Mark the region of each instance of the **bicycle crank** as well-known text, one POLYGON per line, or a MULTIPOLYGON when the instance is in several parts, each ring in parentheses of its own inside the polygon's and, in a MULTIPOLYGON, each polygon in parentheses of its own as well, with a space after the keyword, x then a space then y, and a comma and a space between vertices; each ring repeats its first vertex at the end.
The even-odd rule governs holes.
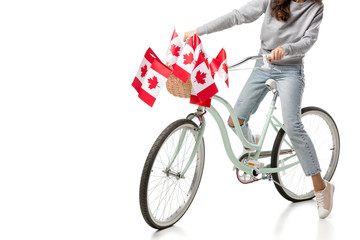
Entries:
MULTIPOLYGON (((257 177, 258 175, 254 169, 253 175, 251 175, 236 168, 236 175, 238 180, 243 184, 247 184, 255 182, 260 180, 263 178, 259 178, 257 177)), ((244 163, 247 164, 248 164, 248 161, 250 161, 249 156, 250 155, 249 153, 245 153, 240 157, 239 161, 244 163)))
MULTIPOLYGON (((236 167, 236 172, 237 178, 241 183, 246 184, 252 183, 261 180, 272 180, 271 175, 272 174, 266 174, 260 177, 259 174, 261 174, 257 171, 257 167, 258 168, 264 167, 264 163, 251 159, 255 156, 255 152, 246 152, 240 157, 239 161, 250 166, 254 168, 252 175, 248 173, 242 171, 237 168, 236 167)), ((262 151, 260 154, 260 158, 264 158, 272 156, 271 155, 271 151, 262 151)), ((284 149, 280 151, 280 155, 289 154, 294 152, 294 150, 292 149, 284 149)), ((284 165, 284 162, 279 163, 284 165)))

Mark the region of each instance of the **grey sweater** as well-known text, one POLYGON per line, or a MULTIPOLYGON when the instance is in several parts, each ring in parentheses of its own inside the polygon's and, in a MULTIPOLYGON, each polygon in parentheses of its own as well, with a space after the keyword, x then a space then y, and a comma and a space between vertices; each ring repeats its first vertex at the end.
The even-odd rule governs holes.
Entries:
POLYGON ((280 46, 284 48, 285 52, 285 57, 275 64, 290 65, 301 64, 305 54, 313 45, 317 39, 319 28, 323 15, 323 4, 308 0, 303 3, 297 3, 292 0, 290 5, 291 17, 287 22, 275 20, 277 19, 271 16, 271 9, 270 4, 272 0, 252 0, 242 7, 212 21, 196 29, 199 35, 208 34, 226 29, 240 24, 253 22, 263 14, 265 14, 260 36, 261 44, 261 48, 259 54, 268 54, 274 49, 280 46))

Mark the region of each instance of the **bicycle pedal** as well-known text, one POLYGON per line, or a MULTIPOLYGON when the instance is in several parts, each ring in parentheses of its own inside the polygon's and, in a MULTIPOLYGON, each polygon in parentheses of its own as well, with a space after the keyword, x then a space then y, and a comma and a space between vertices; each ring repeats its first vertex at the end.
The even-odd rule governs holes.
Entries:
POLYGON ((264 163, 259 161, 253 160, 249 160, 247 163, 248 165, 253 167, 260 168, 264 167, 264 163))

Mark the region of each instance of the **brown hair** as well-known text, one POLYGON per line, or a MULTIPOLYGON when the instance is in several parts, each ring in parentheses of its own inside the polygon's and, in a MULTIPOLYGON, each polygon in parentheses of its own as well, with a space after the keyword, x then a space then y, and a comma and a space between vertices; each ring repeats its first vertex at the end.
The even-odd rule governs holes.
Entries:
MULTIPOLYGON (((289 19, 291 15, 290 8, 290 4, 292 0, 272 0, 271 7, 271 15, 280 21, 285 21, 285 22, 289 19)), ((321 0, 311 0, 317 3, 321 3, 323 1, 321 0)))

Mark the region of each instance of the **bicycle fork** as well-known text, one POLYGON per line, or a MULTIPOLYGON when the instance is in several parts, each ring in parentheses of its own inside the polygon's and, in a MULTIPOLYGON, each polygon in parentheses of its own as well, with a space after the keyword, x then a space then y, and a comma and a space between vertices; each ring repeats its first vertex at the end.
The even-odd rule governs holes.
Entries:
MULTIPOLYGON (((199 106, 196 112, 188 115, 187 119, 191 120, 197 117, 200 123, 198 129, 194 129, 198 132, 196 139, 195 144, 189 159, 185 167, 181 172, 176 174, 178 178, 184 178, 184 176, 191 164, 197 152, 201 142, 205 130, 206 124, 205 118, 203 117, 206 112, 205 107, 199 106)), ((183 129, 181 133, 180 137, 173 155, 170 160, 166 170, 168 173, 171 174, 170 168, 171 170, 172 165, 179 153, 184 141, 186 134, 187 130, 183 129)))

